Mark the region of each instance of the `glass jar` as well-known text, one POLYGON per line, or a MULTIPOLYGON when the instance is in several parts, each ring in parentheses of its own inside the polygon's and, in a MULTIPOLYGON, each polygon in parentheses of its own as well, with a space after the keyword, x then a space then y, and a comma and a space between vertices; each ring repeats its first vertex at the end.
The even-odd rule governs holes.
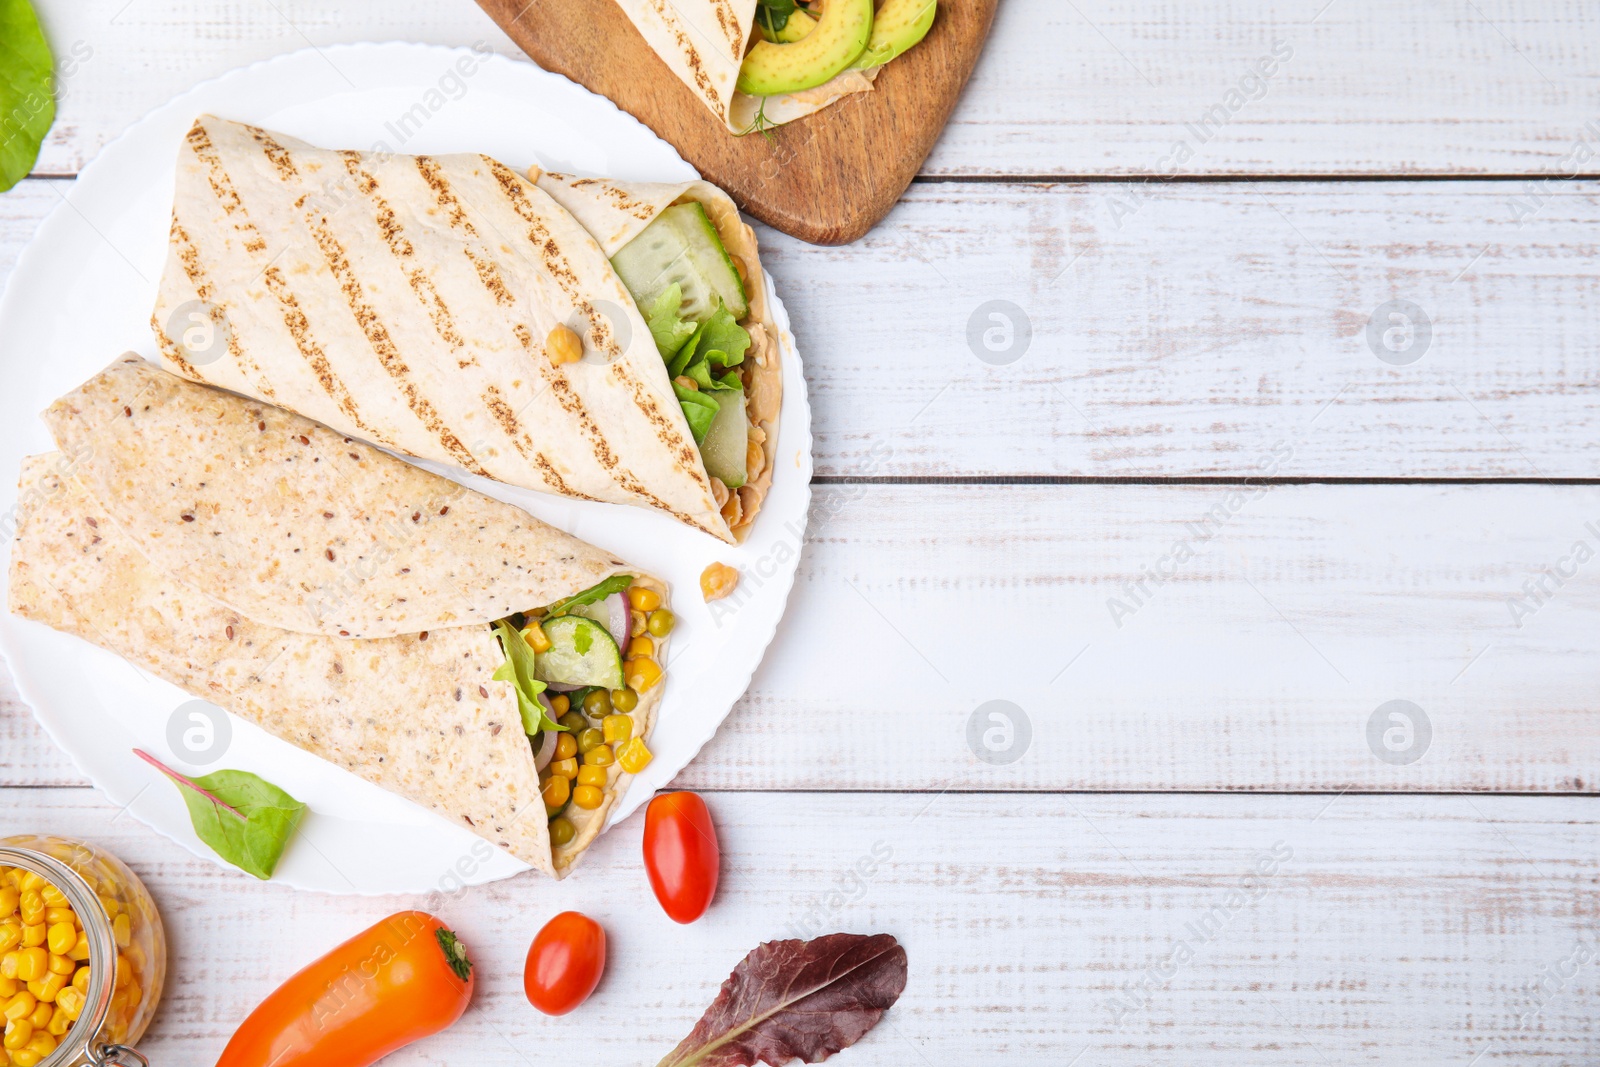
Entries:
MULTIPOLYGON (((38 1067, 74 1067, 78 1065, 149 1064, 132 1046, 144 1033, 153 1016, 163 988, 166 964, 166 946, 162 922, 148 891, 135 874, 116 857, 92 845, 53 836, 23 835, 0 839, 0 866, 30 873, 56 889, 81 924, 82 934, 71 955, 57 955, 47 946, 52 961, 72 958, 88 965, 87 982, 72 974, 82 996, 78 1017, 57 1040, 57 1047, 38 1062, 38 1067), (113 968, 101 965, 105 960, 115 961, 113 968)), ((9 919, 0 915, 0 933, 8 922, 17 923, 21 911, 9 919)), ((15 886, 0 877, 0 894, 15 886)), ((68 993, 69 1003, 78 1004, 78 997, 68 993)), ((24 874, 20 880, 38 882, 24 874)))

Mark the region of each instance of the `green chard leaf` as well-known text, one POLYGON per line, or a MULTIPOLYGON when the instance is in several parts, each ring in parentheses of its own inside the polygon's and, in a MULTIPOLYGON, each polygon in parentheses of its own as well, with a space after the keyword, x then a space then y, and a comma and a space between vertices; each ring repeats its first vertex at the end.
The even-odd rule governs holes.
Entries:
POLYGON ((517 696, 519 710, 526 735, 531 737, 545 730, 565 730, 562 726, 550 719, 543 705, 536 699, 546 688, 545 684, 534 676, 535 654, 519 631, 506 620, 501 620, 493 624, 507 658, 491 677, 511 684, 517 696))
POLYGON ((790 16, 796 8, 795 0, 758 0, 758 17, 762 24, 775 33, 786 28, 790 16))
POLYGON ((719 402, 707 393, 689 389, 673 381, 672 387, 690 427, 696 445, 702 444, 720 407, 719 402))
POLYGON ((553 618, 570 612, 573 608, 598 602, 613 594, 626 590, 634 580, 631 574, 614 575, 587 589, 553 604, 547 613, 547 617, 553 618))
POLYGON ((197 835, 225 861, 262 880, 270 879, 282 854, 306 811, 306 806, 275 785, 248 771, 222 770, 192 780, 168 768, 147 753, 136 749, 134 753, 155 767, 179 786, 197 835))
POLYGON ((681 285, 672 282, 660 295, 646 312, 646 318, 653 338, 664 359, 676 352, 695 331, 695 325, 682 319, 679 313, 682 302, 681 285))
POLYGON ((40 146, 55 117, 52 56, 29 0, 0 0, 0 192, 8 190, 29 173, 37 157, 40 146))

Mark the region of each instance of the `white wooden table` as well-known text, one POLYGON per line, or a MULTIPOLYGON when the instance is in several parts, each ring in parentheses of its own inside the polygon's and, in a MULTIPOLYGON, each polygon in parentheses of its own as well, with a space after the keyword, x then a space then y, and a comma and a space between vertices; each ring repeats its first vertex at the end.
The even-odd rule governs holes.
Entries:
MULTIPOLYGON (((840 1063, 965 1067, 989 1055, 1040 1065, 1600 1063, 1600 559, 1600 180, 1600 11, 1580 0, 1008 0, 954 121, 901 205, 857 246, 821 250, 763 231, 768 261, 797 324, 817 419, 817 501, 788 621, 743 703, 680 783, 705 793, 723 830, 725 884, 708 919, 679 929, 647 902, 636 817, 603 840, 588 867, 560 886, 525 877, 440 901, 481 961, 478 999, 458 1028, 396 1055, 390 1063, 650 1064, 686 1033, 732 965, 759 940, 839 929, 894 932, 909 948, 911 980, 899 1007, 840 1063), (560 1021, 537 1016, 521 998, 521 955, 538 924, 567 905, 596 915, 612 932, 612 968, 592 1003, 560 1021), (990 699, 1020 707, 1032 735, 999 764, 975 756, 968 719, 990 699), (1381 306, 1397 299, 1419 307, 1428 329, 1387 331, 1381 306), (1378 708, 1411 701, 1408 731, 1378 708)), ((293 893, 194 858, 107 804, 8 694, 0 711, 0 830, 46 830, 102 841, 141 872, 163 905, 175 961, 164 1009, 145 1044, 159 1065, 211 1063, 242 1014, 301 963, 412 898, 356 899, 293 893)), ((306 44, 398 38, 516 50, 468 0, 45 0, 41 11, 55 45, 93 50, 72 80, 37 175, 0 199, 0 278, 86 161, 126 124, 200 78, 306 44)))

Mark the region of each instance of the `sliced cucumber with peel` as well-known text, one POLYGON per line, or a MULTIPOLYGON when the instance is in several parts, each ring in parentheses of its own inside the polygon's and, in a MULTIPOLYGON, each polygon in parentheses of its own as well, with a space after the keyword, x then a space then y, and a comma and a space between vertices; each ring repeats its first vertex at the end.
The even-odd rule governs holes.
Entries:
POLYGON ((735 391, 716 390, 710 394, 720 406, 700 446, 701 455, 708 474, 719 479, 731 490, 747 484, 748 422, 743 388, 735 391))
POLYGON ((679 284, 683 299, 680 314, 684 319, 699 323, 708 320, 720 304, 726 306, 737 322, 748 314, 748 301, 742 281, 702 205, 693 201, 669 207, 614 256, 611 263, 640 308, 648 308, 671 283, 679 284))
POLYGON ((535 675, 546 683, 603 687, 607 689, 621 689, 625 684, 620 651, 606 626, 582 615, 570 614, 545 621, 541 626, 552 647, 536 656, 535 675))

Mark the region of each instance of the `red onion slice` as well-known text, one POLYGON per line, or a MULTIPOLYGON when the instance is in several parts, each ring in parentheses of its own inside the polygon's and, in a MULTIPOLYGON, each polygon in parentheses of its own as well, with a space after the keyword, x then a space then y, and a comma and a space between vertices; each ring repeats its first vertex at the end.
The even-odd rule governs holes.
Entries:
MULTIPOLYGON (((559 731, 548 730, 542 731, 542 741, 536 756, 536 771, 542 772, 552 760, 557 746, 559 731)), ((538 697, 539 701, 544 705, 546 713, 553 721, 556 717, 547 697, 542 692, 538 697)))
POLYGON ((609 622, 608 627, 621 652, 625 655, 631 634, 631 621, 630 604, 625 594, 618 592, 607 597, 606 602, 609 613, 609 622))
POLYGON ((554 682, 546 682, 547 689, 553 691, 561 693, 572 692, 586 687, 585 685, 554 682))

